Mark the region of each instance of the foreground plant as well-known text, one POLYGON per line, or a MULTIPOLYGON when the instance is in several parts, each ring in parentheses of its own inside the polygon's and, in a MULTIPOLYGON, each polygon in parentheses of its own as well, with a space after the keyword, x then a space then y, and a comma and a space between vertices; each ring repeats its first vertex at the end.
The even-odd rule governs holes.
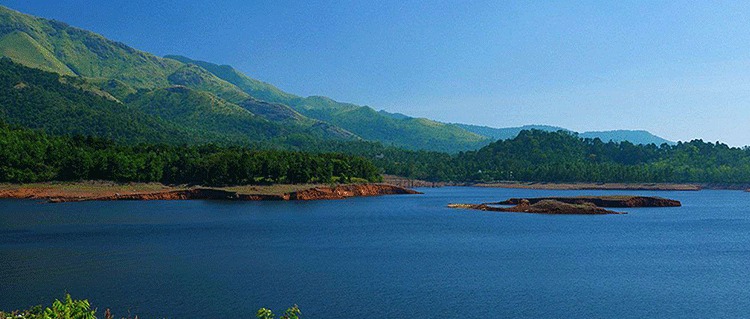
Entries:
MULTIPOLYGON (((301 312, 297 305, 294 305, 286 310, 278 319, 299 319, 301 315, 301 312)), ((257 311, 256 316, 259 319, 275 319, 275 316, 271 310, 266 308, 262 308, 257 311)))
MULTIPOLYGON (((63 301, 56 299, 50 307, 44 308, 41 305, 35 306, 27 310, 7 312, 0 310, 0 319, 96 319, 96 310, 92 310, 88 300, 74 300, 70 294, 66 294, 63 301)), ((301 312, 298 306, 294 305, 284 311, 282 315, 277 318, 281 319, 300 319, 301 312)), ((266 308, 262 308, 257 311, 256 316, 259 319, 277 319, 272 311, 266 308)), ((113 319, 114 317, 109 309, 105 310, 104 319, 113 319)), ((138 315, 133 318, 138 319, 138 315)))
POLYGON ((28 310, 21 311, 7 312, 0 311, 0 318, 5 319, 17 318, 24 319, 96 319, 95 314, 96 310, 92 310, 88 300, 73 300, 70 294, 66 294, 64 302, 56 299, 51 306, 44 309, 40 306, 35 306, 28 310))

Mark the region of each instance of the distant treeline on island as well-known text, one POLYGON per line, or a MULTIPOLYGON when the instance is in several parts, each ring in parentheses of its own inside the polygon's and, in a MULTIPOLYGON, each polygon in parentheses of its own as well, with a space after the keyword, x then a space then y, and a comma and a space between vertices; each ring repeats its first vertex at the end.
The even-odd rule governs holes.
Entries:
POLYGON ((376 164, 389 174, 430 181, 489 182, 499 181, 566 182, 652 183, 750 183, 750 148, 730 147, 726 144, 705 142, 701 140, 658 145, 636 145, 629 142, 604 142, 599 139, 580 138, 576 134, 564 131, 550 132, 528 129, 512 139, 497 141, 476 151, 462 152, 452 155, 429 152, 397 152, 393 154, 399 160, 393 161, 387 156, 374 160, 376 164))

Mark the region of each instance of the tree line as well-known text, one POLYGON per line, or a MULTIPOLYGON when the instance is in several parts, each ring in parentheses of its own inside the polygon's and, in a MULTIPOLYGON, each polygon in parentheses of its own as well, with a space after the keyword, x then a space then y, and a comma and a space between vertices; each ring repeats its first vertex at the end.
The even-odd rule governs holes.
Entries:
POLYGON ((565 131, 551 132, 536 130, 525 130, 513 139, 496 141, 478 150, 451 154, 427 151, 410 151, 377 143, 355 142, 333 142, 317 146, 329 151, 341 152, 363 156, 370 159, 383 173, 430 181, 476 182, 516 181, 541 182, 614 182, 637 183, 750 183, 750 148, 731 147, 719 142, 712 143, 700 140, 658 145, 653 144, 643 145, 626 142, 605 142, 599 139, 581 138, 575 133, 565 131))
POLYGON ((231 185, 285 183, 322 183, 382 180, 382 173, 429 181, 480 182, 513 181, 548 182, 698 183, 750 183, 750 148, 731 147, 719 142, 713 143, 700 140, 658 145, 637 145, 627 142, 604 142, 599 139, 585 139, 567 131, 549 132, 536 130, 522 131, 516 138, 494 142, 478 150, 452 154, 429 151, 411 151, 375 142, 342 142, 292 143, 275 146, 284 149, 296 144, 296 150, 236 146, 149 144, 125 145, 97 137, 48 135, 43 132, 0 123, 0 182, 22 182, 92 180, 109 180, 123 182, 161 182, 167 184, 231 185))
POLYGON ((196 184, 212 186, 282 183, 324 183, 366 181, 375 182, 381 180, 380 170, 369 161, 361 157, 336 153, 317 153, 276 150, 260 150, 243 147, 232 147, 211 145, 181 146, 156 144, 121 145, 106 139, 81 136, 52 136, 43 132, 0 123, 0 182, 13 182, 71 181, 80 180, 108 180, 122 182, 161 182, 167 184, 196 184))

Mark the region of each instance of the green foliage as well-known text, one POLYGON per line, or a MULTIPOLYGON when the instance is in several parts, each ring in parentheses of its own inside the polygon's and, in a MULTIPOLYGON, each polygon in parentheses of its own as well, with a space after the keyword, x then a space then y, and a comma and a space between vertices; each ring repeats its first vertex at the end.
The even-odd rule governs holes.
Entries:
POLYGON ((261 319, 275 319, 275 316, 272 311, 266 308, 261 308, 257 311, 256 316, 256 318, 261 319))
POLYGON ((0 318, 4 319, 8 318, 31 319, 95 319, 96 310, 91 310, 91 306, 88 300, 73 300, 70 294, 66 294, 64 301, 58 300, 56 299, 51 306, 43 309, 42 306, 35 306, 28 310, 21 311, 7 312, 0 311, 0 318))
POLYGON ((334 181, 349 182, 359 179, 370 181, 380 181, 380 171, 370 162, 361 157, 330 153, 319 154, 273 150, 256 150, 239 147, 221 147, 213 145, 195 146, 179 146, 144 144, 132 146, 115 144, 108 140, 82 136, 66 137, 49 136, 40 132, 0 124, 0 182, 22 182, 92 180, 109 180, 123 182, 161 182, 167 184, 196 184, 214 186, 279 183, 326 183, 334 181))
POLYGON ((95 319, 95 310, 91 310, 90 303, 86 300, 73 300, 69 294, 66 294, 65 301, 55 300, 51 307, 45 309, 42 318, 45 319, 95 319))
MULTIPOLYGON (((96 310, 92 310, 88 300, 73 300, 70 294, 66 294, 64 301, 56 299, 50 307, 44 308, 41 305, 33 307, 27 310, 7 312, 0 310, 0 319, 96 319, 96 310)), ((300 319, 302 314, 298 306, 295 305, 285 310, 283 314, 277 318, 281 319, 300 319)), ((256 318, 261 319, 276 319, 276 315, 270 310, 266 308, 260 308, 256 313, 256 318)), ((104 315, 106 319, 115 318, 108 308, 104 315)))
MULTIPOLYGON (((278 319, 297 319, 301 318, 301 312, 297 305, 294 305, 286 310, 278 319)), ((270 309, 264 308, 260 308, 256 314, 256 318, 261 319, 275 319, 276 317, 270 309)))

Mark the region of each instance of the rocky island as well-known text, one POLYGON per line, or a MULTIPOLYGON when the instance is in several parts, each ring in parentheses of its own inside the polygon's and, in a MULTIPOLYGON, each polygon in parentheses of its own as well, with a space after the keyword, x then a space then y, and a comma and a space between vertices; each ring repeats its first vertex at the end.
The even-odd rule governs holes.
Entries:
POLYGON ((619 208, 638 207, 678 207, 682 204, 678 201, 659 197, 643 196, 578 196, 574 197, 548 197, 526 198, 512 198, 504 201, 493 203, 486 203, 492 205, 517 205, 525 200, 532 204, 547 200, 551 200, 571 204, 582 204, 589 203, 601 207, 619 208))
POLYGON ((453 208, 471 209, 487 211, 510 212, 536 213, 541 214, 595 214, 599 215, 604 214, 625 214, 627 213, 612 211, 602 207, 610 208, 617 207, 621 208, 632 207, 678 207, 682 205, 679 201, 657 197, 633 196, 581 196, 579 197, 550 197, 528 198, 512 198, 505 201, 479 204, 449 204, 448 207, 453 208), (516 205, 511 207, 499 207, 496 205, 516 205))

